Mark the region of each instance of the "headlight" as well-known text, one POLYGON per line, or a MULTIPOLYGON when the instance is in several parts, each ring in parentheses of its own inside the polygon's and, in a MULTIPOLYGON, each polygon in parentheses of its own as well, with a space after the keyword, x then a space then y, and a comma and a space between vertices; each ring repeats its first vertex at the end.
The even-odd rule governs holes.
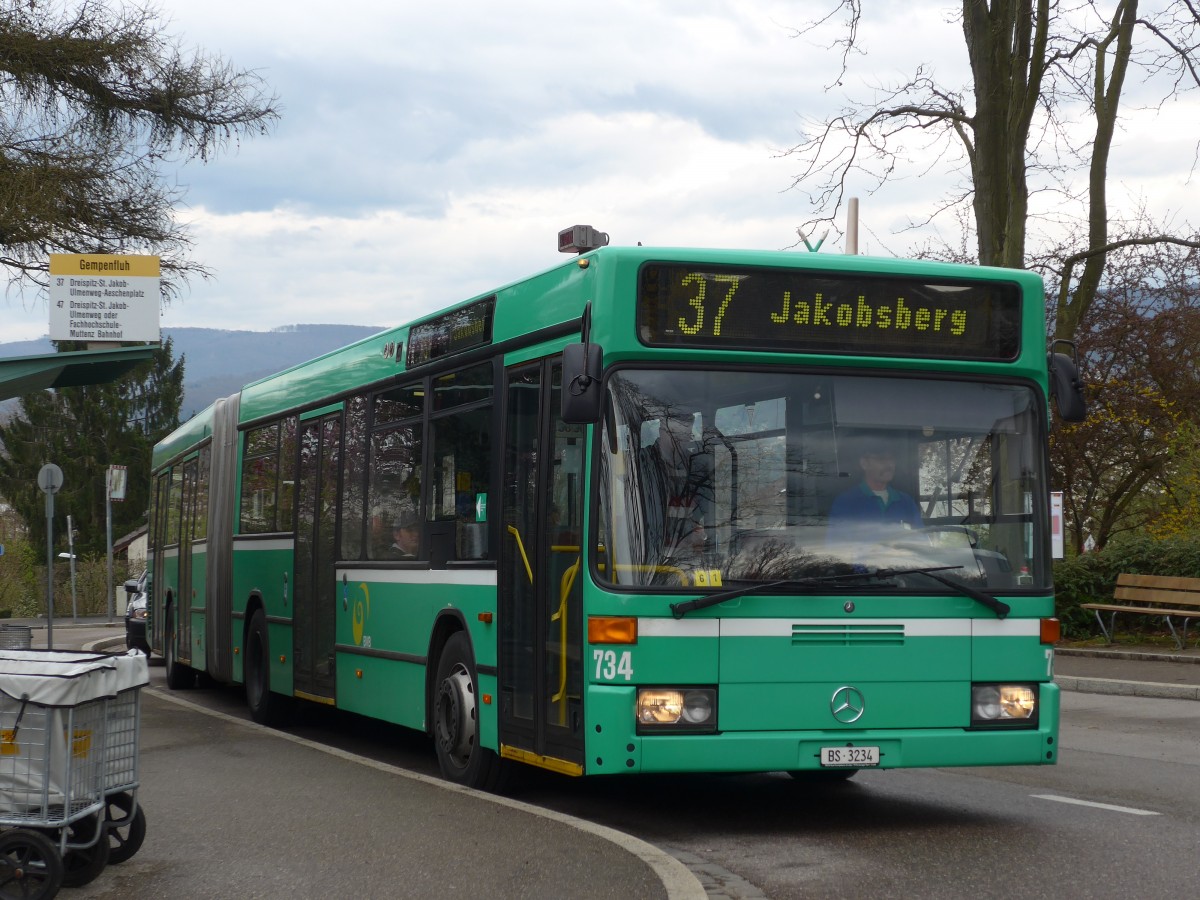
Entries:
POLYGON ((638 732, 668 731, 711 732, 716 730, 716 690, 712 688, 676 688, 648 687, 638 689, 636 715, 638 732))
POLYGON ((974 684, 972 688, 972 699, 971 720, 972 726, 1035 726, 1037 722, 1038 688, 1036 684, 974 684))

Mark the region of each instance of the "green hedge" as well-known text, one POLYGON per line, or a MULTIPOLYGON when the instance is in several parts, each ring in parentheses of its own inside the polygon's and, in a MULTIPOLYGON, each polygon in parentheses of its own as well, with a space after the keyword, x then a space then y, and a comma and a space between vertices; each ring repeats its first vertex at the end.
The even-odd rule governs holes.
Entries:
MULTIPOLYGON (((1056 615, 1062 620, 1064 635, 1073 639, 1100 633, 1092 611, 1080 609, 1080 603, 1111 602, 1118 574, 1129 573, 1200 578, 1200 541, 1181 538, 1157 539, 1139 535, 1113 541, 1102 550, 1054 562, 1054 575, 1056 598, 1056 615)), ((1161 621, 1151 617, 1118 615, 1117 624, 1124 632, 1141 631, 1157 632, 1163 627, 1161 621)))

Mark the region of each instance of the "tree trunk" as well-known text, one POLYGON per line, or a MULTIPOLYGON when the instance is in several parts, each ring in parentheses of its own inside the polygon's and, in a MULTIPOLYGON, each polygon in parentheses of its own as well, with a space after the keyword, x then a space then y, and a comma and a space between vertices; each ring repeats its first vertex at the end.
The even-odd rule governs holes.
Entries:
POLYGON ((973 120, 973 145, 970 149, 980 264, 1021 268, 1024 264, 1028 193, 1025 156, 1030 126, 1040 92, 1044 73, 1049 0, 1035 0, 1020 0, 994 0, 989 7, 987 0, 963 0, 964 33, 974 78, 976 110, 973 120))

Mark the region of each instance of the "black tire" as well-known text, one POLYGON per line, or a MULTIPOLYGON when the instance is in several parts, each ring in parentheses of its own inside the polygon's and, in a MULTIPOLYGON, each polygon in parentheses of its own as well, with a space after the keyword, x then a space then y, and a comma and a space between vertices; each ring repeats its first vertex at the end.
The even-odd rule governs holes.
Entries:
POLYGON ((140 804, 130 818, 130 810, 136 805, 133 795, 127 792, 121 792, 107 797, 105 818, 109 847, 108 865, 122 864, 137 853, 145 839, 146 827, 145 815, 140 804))
POLYGON ((175 611, 173 606, 167 605, 165 616, 166 624, 163 643, 163 659, 165 668, 166 684, 170 690, 184 690, 191 689, 195 684, 195 671, 191 668, 180 663, 178 659, 177 636, 175 625, 175 611))
MULTIPOLYGON (((107 864, 109 855, 109 843, 105 834, 97 835, 97 829, 104 829, 104 824, 100 813, 74 821, 66 826, 68 843, 82 845, 77 847, 68 847, 62 858, 64 872, 62 886, 67 887, 79 887, 90 883, 100 875, 107 864)), ((49 832, 57 837, 59 832, 49 832)))
POLYGON ((259 608, 252 616, 246 632, 244 674, 246 699, 253 720, 260 724, 274 727, 285 723, 290 710, 288 698, 271 691, 270 672, 271 651, 265 613, 259 608))
POLYGON ((500 759, 496 753, 478 745, 477 711, 478 679, 468 639, 464 633, 458 632, 447 641, 439 658, 433 692, 432 728, 438 762, 443 777, 456 784, 489 791, 501 791, 506 783, 510 764, 500 759))
POLYGON ((0 900, 48 900, 56 896, 63 884, 64 868, 56 844, 46 835, 27 829, 19 828, 0 833, 0 900))

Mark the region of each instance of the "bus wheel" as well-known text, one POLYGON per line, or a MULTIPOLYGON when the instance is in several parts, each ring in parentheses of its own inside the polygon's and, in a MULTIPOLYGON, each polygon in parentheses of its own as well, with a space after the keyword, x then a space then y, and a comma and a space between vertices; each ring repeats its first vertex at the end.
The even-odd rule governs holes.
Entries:
POLYGON ((174 623, 175 609, 168 605, 166 613, 166 626, 163 644, 164 650, 163 654, 167 688, 174 690, 183 690, 192 688, 195 683, 195 671, 189 667, 180 663, 178 659, 178 650, 176 645, 177 635, 174 623))
POLYGON ((136 810, 131 817, 129 812, 134 806, 134 796, 128 792, 115 793, 106 798, 105 822, 110 846, 108 864, 113 865, 126 861, 136 854, 144 841, 146 830, 146 822, 144 813, 140 804, 136 806, 136 810))
POLYGON ((274 726, 282 724, 286 718, 287 708, 287 699, 271 691, 270 678, 270 652, 269 637, 265 615, 262 609, 257 609, 252 616, 247 630, 245 644, 245 692, 252 719, 261 725, 274 726))
POLYGON ((64 867, 55 842, 43 834, 23 828, 0 832, 0 887, 5 891, 1 896, 27 898, 33 900, 56 897, 62 885, 64 874, 64 867))
POLYGON ((474 663, 466 635, 460 632, 453 635, 446 644, 439 659, 434 690, 433 729, 437 756, 441 773, 447 780, 466 786, 493 791, 501 790, 507 767, 494 752, 479 745, 478 738, 477 690, 478 684, 474 663))

